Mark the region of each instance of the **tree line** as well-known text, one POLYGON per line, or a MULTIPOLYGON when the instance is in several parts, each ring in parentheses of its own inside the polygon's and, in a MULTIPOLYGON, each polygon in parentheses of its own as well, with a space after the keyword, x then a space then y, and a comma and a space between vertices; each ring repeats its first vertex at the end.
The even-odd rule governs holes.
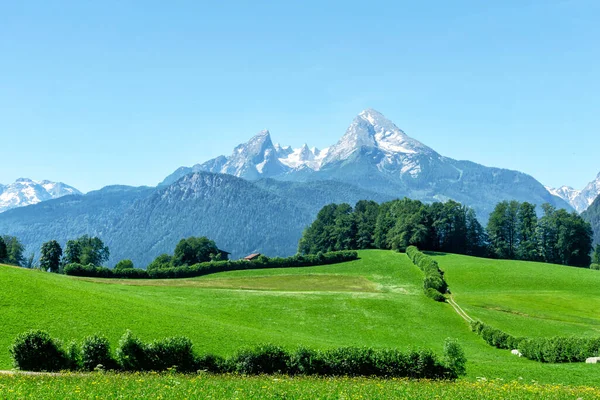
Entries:
MULTIPOLYGON (((354 208, 348 204, 330 204, 320 210, 314 222, 305 229, 299 243, 299 252, 305 254, 330 251, 368 249, 372 248, 405 251, 411 244, 423 250, 444 252, 494 258, 538 261, 582 267, 590 267, 593 233, 590 224, 584 221, 578 214, 556 209, 548 204, 542 205, 543 216, 538 217, 535 205, 526 202, 504 201, 497 204, 485 228, 479 222, 474 210, 454 201, 427 203, 406 198, 379 204, 372 201, 359 201, 354 208)), ((600 260, 600 246, 598 246, 593 258, 600 260)))
POLYGON ((37 264, 35 261, 35 255, 33 254, 28 258, 24 257, 25 246, 15 236, 0 236, 0 263, 30 268, 36 268, 45 271, 58 273, 65 265, 73 263, 101 265, 107 261, 110 255, 109 248, 103 243, 101 239, 84 235, 76 239, 67 241, 64 249, 56 240, 51 240, 42 244, 40 251, 40 256, 37 264))
POLYGON ((359 201, 354 208, 347 204, 330 204, 320 210, 315 220, 304 232, 299 244, 299 253, 309 253, 353 249, 368 249, 373 248, 405 251, 407 247, 414 245, 421 249, 479 256, 485 255, 487 239, 483 228, 477 219, 473 210, 454 201, 426 204, 419 201, 406 198, 380 204, 372 201, 359 201))

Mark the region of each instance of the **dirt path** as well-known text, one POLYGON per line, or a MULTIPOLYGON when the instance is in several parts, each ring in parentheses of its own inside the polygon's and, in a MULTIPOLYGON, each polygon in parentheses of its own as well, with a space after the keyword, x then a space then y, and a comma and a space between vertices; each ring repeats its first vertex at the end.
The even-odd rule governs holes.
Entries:
POLYGON ((474 321, 474 319, 467 314, 455 301, 452 295, 451 295, 448 300, 449 303, 457 313, 460 316, 466 321, 470 323, 474 321))

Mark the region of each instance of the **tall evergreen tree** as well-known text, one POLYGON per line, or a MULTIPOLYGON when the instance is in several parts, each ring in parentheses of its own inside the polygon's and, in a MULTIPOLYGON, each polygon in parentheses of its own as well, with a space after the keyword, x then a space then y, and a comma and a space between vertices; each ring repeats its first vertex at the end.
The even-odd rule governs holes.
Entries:
POLYGON ((6 263, 18 266, 23 266, 26 261, 23 254, 25 249, 22 243, 14 236, 4 235, 3 240, 6 245, 7 253, 5 261, 6 263))
POLYGON ((596 245, 592 259, 592 263, 596 264, 600 264, 600 244, 599 244, 597 245, 596 245))
POLYGON ((557 244, 560 264, 582 267, 588 267, 591 263, 592 240, 593 232, 590 224, 584 221, 576 212, 570 213, 562 209, 555 212, 555 219, 557 226, 557 244))
POLYGON ((536 235, 538 247, 538 258, 547 263, 560 263, 557 246, 558 236, 556 218, 556 208, 546 203, 541 206, 544 214, 539 220, 536 229, 536 235))
POLYGON ((475 211, 472 209, 468 209, 466 216, 466 245, 465 254, 482 257, 487 255, 487 248, 488 244, 487 235, 484 228, 477 219, 475 211))
POLYGON ((39 262, 40 264, 40 269, 51 272, 55 273, 59 273, 60 262, 62 255, 62 249, 59 243, 54 240, 43 243, 41 250, 41 254, 39 262))
POLYGON ((87 235, 84 235, 75 240, 69 240, 66 245, 65 252, 65 264, 78 263, 86 265, 90 264, 99 266, 108 260, 110 253, 109 248, 97 237, 91 237, 87 235))
POLYGON ((392 249, 403 251, 410 245, 415 245, 421 248, 426 248, 430 238, 431 226, 427 206, 420 201, 403 198, 405 199, 393 201, 389 211, 394 221, 393 226, 388 234, 388 243, 392 249))
POLYGON ((537 242, 536 231, 538 220, 535 209, 536 205, 526 202, 524 202, 519 205, 517 215, 517 239, 518 247, 516 251, 516 258, 523 260, 529 260, 533 261, 538 259, 537 242))
POLYGON ((378 216, 376 221, 374 237, 374 243, 376 248, 383 249, 391 249, 391 244, 389 238, 389 233, 394 225, 395 221, 391 211, 392 202, 387 202, 380 205, 378 216))
POLYGON ((374 201, 360 200, 355 206, 354 210, 356 226, 356 245, 357 249, 367 249, 375 247, 375 229, 379 212, 379 205, 374 201))
POLYGON ((6 262, 8 257, 7 247, 3 237, 0 237, 0 263, 6 262))

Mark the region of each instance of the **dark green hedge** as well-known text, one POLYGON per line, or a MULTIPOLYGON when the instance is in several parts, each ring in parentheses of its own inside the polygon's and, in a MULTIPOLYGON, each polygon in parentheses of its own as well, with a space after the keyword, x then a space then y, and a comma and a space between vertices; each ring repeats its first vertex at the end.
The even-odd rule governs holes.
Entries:
POLYGON ((522 355, 529 359, 541 362, 548 363, 584 362, 588 357, 595 357, 600 355, 600 338, 552 337, 550 338, 528 338, 520 341, 518 348, 522 355))
POLYGON ((510 350, 517 349, 523 338, 514 337, 498 329, 492 327, 479 321, 474 321, 470 323, 471 330, 480 336, 491 346, 501 349, 506 349, 510 350))
POLYGON ((444 279, 444 273, 439 267, 436 261, 427 255, 419 251, 416 246, 409 246, 406 251, 406 253, 413 263, 422 270, 425 276, 423 282, 424 291, 426 295, 434 300, 442 302, 446 301, 444 294, 448 289, 447 284, 444 279))
POLYGON ((86 277, 135 279, 163 279, 196 277, 219 272, 252 269, 277 268, 305 267, 340 263, 358 259, 358 253, 354 251, 336 251, 338 252, 321 253, 314 255, 297 255, 286 258, 272 258, 262 257, 257 260, 251 261, 240 260, 232 261, 217 261, 201 263, 190 266, 186 266, 167 268, 159 268, 150 270, 134 269, 124 269, 118 270, 90 265, 86 266, 79 264, 70 264, 64 267, 64 273, 68 275, 86 277))
POLYGON ((455 341, 446 341, 443 362, 429 350, 413 350, 404 352, 394 349, 382 349, 345 347, 322 351, 300 347, 292 353, 280 347, 268 344, 240 350, 228 359, 209 354, 196 355, 190 340, 184 337, 168 338, 145 344, 128 330, 120 340, 113 358, 106 338, 98 335, 86 338, 79 350, 64 351, 60 342, 53 339, 44 331, 31 331, 18 336, 11 352, 16 367, 25 370, 47 371, 66 370, 91 370, 103 363, 103 367, 124 371, 164 371, 172 369, 182 372, 193 372, 201 370, 216 373, 235 373, 248 375, 269 374, 336 376, 357 376, 402 377, 425 379, 455 379, 465 373, 464 366, 466 362, 463 351, 455 341))
POLYGON ((535 361, 549 363, 585 362, 586 358, 600 356, 600 338, 553 337, 549 338, 525 338, 515 337, 500 330, 478 321, 471 322, 471 329, 485 340, 490 345, 502 349, 518 349, 522 356, 535 361))

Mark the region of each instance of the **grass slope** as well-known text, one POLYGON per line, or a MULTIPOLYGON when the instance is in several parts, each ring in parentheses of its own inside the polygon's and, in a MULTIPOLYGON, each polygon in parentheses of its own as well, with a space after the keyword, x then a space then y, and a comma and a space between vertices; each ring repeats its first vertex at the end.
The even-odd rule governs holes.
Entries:
POLYGON ((454 298, 470 316, 481 320, 516 336, 600 336, 600 297, 598 293, 600 286, 600 271, 540 263, 504 260, 492 260, 448 254, 433 256, 446 272, 446 279, 454 294, 454 298))
MULTIPOLYGON (((532 380, 541 382, 600 386, 600 375, 596 366, 580 364, 564 365, 544 365, 512 356, 509 352, 491 348, 469 330, 467 324, 448 305, 433 302, 422 294, 422 273, 403 254, 374 250, 360 252, 361 260, 342 264, 319 267, 227 272, 188 280, 123 282, 69 277, 0 266, 0 349, 6 349, 16 334, 31 328, 41 328, 64 340, 79 339, 88 334, 103 332, 115 344, 126 329, 130 329, 146 340, 172 335, 187 335, 194 341, 198 351, 226 355, 245 345, 269 342, 292 348, 300 344, 315 348, 342 346, 409 347, 427 347, 441 353, 444 339, 452 336, 461 342, 469 360, 469 380, 479 377, 532 380)), ((502 318, 487 320, 486 309, 478 307, 476 302, 486 298, 491 286, 481 282, 488 272, 476 265, 488 261, 448 255, 437 258, 457 299, 469 313, 501 328, 507 328, 502 319, 522 318, 517 314, 490 310, 490 315, 499 314, 502 318), (465 262, 471 262, 473 266, 465 267, 465 262)), ((560 279, 580 279, 582 285, 591 275, 578 276, 582 271, 565 267, 561 267, 555 286, 560 289, 560 279)), ((589 332, 594 331, 595 311, 588 314, 582 309, 584 320, 577 322, 589 332)), ((492 295, 511 297, 511 278, 492 295)), ((11 368, 8 351, 0 351, 0 369, 11 368)), ((580 285, 569 283, 563 290, 565 295, 578 296, 580 285)), ((549 266, 542 264, 529 270, 529 277, 542 274, 549 266)), ((561 329, 569 330, 573 322, 565 321, 561 329)), ((522 287, 521 292, 527 305, 527 287, 522 287)), ((491 274, 489 280, 491 285, 501 279, 491 274)), ((522 334, 529 334, 525 323, 522 334)))

